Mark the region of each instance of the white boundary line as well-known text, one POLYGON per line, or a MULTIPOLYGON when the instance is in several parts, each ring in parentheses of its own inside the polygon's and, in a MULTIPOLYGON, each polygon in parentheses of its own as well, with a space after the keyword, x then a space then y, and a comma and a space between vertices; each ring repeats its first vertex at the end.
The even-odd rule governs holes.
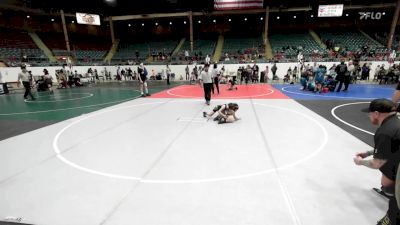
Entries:
POLYGON ((278 178, 279 185, 281 189, 281 192, 284 198, 286 203, 288 206, 290 215, 292 216, 293 223, 297 225, 301 225, 301 223, 300 218, 299 218, 295 207, 293 202, 292 198, 291 198, 286 186, 285 186, 280 178, 278 178))
MULTIPOLYGON (((105 105, 109 104, 120 103, 135 99, 139 97, 140 97, 140 95, 138 96, 134 96, 130 98, 125 99, 111 102, 102 103, 90 105, 82 106, 77 107, 65 108, 50 110, 32 111, 24 112, 10 113, 6 113, 0 114, 0 116, 4 116, 21 115, 30 114, 43 113, 61 111, 72 110, 74 109, 87 108, 105 105)), ((131 91, 135 91, 139 93, 141 91, 133 90, 131 91)))
MULTIPOLYGON (((300 95, 311 96, 316 97, 331 98, 335 98, 352 99, 363 99, 367 100, 371 99, 375 99, 377 97, 373 98, 358 97, 352 96, 354 97, 348 96, 349 97, 343 96, 333 96, 321 94, 318 95, 314 94, 310 94, 298 92, 296 92, 285 90, 288 88, 292 87, 292 86, 287 86, 280 89, 283 90, 281 91, 288 93, 300 95)), ((375 88, 377 88, 376 86, 375 88)))
POLYGON ((207 121, 192 120, 178 120, 178 122, 186 122, 201 123, 206 123, 207 121))
POLYGON ((180 117, 176 120, 179 122, 188 122, 201 123, 205 123, 207 122, 207 118, 201 117, 203 118, 196 118, 184 117, 180 117))
POLYGON ((374 133, 364 130, 345 121, 338 117, 335 113, 336 109, 346 106, 350 105, 363 104, 368 104, 371 102, 354 102, 352 103, 348 103, 336 106, 331 111, 332 116, 341 122, 353 128, 368 134, 373 135, 374 135, 374 133))
MULTIPOLYGON (((274 172, 278 170, 282 170, 294 167, 314 157, 322 151, 326 145, 328 141, 328 133, 326 129, 322 124, 312 117, 300 112, 295 111, 287 108, 283 108, 278 106, 273 106, 257 103, 253 103, 257 105, 279 109, 300 115, 310 120, 316 124, 322 129, 323 137, 321 145, 313 152, 309 155, 296 162, 280 167, 263 170, 258 172, 242 174, 238 175, 205 179, 174 180, 152 179, 143 179, 139 177, 130 176, 114 174, 90 169, 79 165, 75 163, 70 161, 63 156, 61 151, 58 146, 58 141, 60 137, 65 131, 73 126, 78 123, 82 122, 87 119, 106 113, 112 112, 117 110, 146 105, 157 104, 161 104, 166 102, 154 102, 152 103, 145 103, 128 106, 121 107, 103 111, 90 114, 74 121, 59 131, 54 138, 52 143, 53 149, 57 155, 60 160, 70 166, 82 171, 106 177, 119 179, 130 180, 138 181, 142 183, 163 184, 189 184, 198 183, 217 182, 222 181, 235 180, 252 177, 268 174, 274 172)), ((174 101, 177 103, 182 103, 187 101, 180 101, 182 102, 174 101)))
MULTIPOLYGON (((69 101, 82 99, 87 98, 93 97, 95 95, 91 93, 67 93, 70 94, 90 94, 87 96, 76 98, 65 99, 57 100, 51 100, 47 101, 33 100, 35 101, 30 100, 24 101, 30 103, 35 103, 52 102, 56 102, 69 101)), ((53 95, 46 95, 44 96, 39 96, 36 98, 40 98, 50 96, 55 96, 53 95)), ((59 94, 56 96, 60 96, 59 94)))
MULTIPOLYGON (((267 88, 269 89, 266 90, 270 91, 269 93, 257 95, 249 96, 243 96, 233 97, 229 97, 223 96, 225 97, 221 97, 215 98, 214 96, 214 99, 236 99, 247 98, 251 98, 265 96, 273 94, 275 91, 272 89, 267 88)), ((187 98, 203 98, 200 96, 186 96, 177 94, 173 94, 172 91, 174 90, 181 89, 190 88, 192 87, 183 86, 185 87, 180 87, 167 90, 167 94, 171 95, 171 96, 187 98)))

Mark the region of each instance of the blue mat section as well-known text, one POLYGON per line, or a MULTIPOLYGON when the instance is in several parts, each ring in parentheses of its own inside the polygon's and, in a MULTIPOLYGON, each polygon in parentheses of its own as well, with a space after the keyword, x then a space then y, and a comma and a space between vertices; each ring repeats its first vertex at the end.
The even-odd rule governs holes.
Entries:
POLYGON ((321 94, 308 91, 302 91, 300 85, 274 84, 273 87, 279 90, 284 94, 289 97, 296 100, 346 100, 357 99, 370 100, 378 98, 386 98, 391 99, 395 89, 395 86, 378 85, 364 84, 350 84, 348 92, 335 92, 321 93, 321 94))

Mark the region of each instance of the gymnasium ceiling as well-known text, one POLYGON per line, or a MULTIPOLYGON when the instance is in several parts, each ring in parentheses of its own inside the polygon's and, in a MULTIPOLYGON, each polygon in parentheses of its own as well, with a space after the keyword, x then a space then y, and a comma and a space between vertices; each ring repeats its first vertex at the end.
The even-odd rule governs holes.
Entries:
MULTIPOLYGON (((146 14, 153 13, 165 13, 193 11, 200 12, 209 12, 213 11, 213 0, 131 0, 0 0, 0 5, 11 5, 33 9, 38 9, 43 10, 46 12, 56 12, 61 9, 68 13, 82 12, 98 14, 105 16, 114 15, 112 16, 121 15, 146 14)), ((335 1, 329 0, 264 0, 264 7, 267 6, 285 9, 285 8, 310 6, 315 8, 320 4, 334 4, 357 5, 365 5, 385 3, 394 3, 398 1, 394 0, 339 0, 335 1)))

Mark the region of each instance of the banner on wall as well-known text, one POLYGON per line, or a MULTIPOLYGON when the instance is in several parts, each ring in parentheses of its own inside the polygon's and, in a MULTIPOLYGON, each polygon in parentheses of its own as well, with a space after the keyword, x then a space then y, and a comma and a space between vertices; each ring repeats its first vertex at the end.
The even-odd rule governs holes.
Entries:
POLYGON ((214 0, 214 9, 217 10, 231 10, 250 9, 263 8, 263 0, 214 0))
POLYGON ((78 25, 79 24, 96 25, 100 25, 100 16, 95 14, 80 13, 76 13, 76 17, 78 25))
POLYGON ((344 5, 342 4, 337 4, 335 5, 319 5, 318 12, 318 17, 341 17, 343 13, 343 9, 344 5))

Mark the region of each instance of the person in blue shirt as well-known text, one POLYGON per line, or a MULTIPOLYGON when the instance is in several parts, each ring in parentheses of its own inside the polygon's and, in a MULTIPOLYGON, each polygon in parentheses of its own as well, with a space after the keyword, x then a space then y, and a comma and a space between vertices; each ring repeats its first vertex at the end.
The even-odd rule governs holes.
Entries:
POLYGON ((315 86, 314 92, 315 92, 319 91, 317 92, 321 93, 322 91, 323 84, 326 72, 326 67, 322 66, 324 65, 319 65, 319 66, 316 71, 315 76, 315 82, 316 88, 315 86))
POLYGON ((137 70, 139 75, 140 89, 142 98, 143 97, 150 96, 147 85, 147 71, 143 64, 144 63, 141 63, 137 70))
POLYGON ((300 79, 300 83, 302 86, 302 90, 305 90, 303 91, 307 90, 308 81, 309 79, 310 71, 307 70, 307 71, 302 72, 301 75, 300 79))

